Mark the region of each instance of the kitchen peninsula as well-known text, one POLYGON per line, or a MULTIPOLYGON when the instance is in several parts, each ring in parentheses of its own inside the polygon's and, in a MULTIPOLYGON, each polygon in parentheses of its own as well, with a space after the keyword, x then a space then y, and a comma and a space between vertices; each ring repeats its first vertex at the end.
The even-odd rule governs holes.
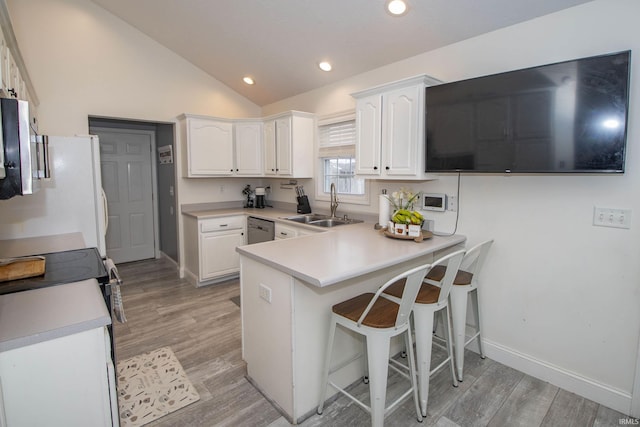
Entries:
MULTIPOLYGON (((314 413, 318 403, 330 313, 332 305, 364 292, 374 291, 389 278, 411 267, 430 262, 434 259, 461 247, 465 241, 465 236, 437 236, 419 243, 388 238, 373 228, 371 222, 337 227, 328 232, 289 239, 238 247, 241 258, 242 344, 249 378, 295 424, 314 413)), ((337 332, 333 359, 346 360, 361 350, 360 340, 346 333, 337 332)), ((334 378, 338 384, 347 385, 357 380, 363 374, 362 365, 354 364, 340 371, 339 378, 334 378)))

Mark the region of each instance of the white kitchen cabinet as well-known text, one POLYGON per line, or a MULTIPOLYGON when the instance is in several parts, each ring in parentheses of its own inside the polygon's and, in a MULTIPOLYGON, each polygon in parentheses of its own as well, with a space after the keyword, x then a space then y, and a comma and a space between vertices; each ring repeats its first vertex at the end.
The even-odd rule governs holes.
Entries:
POLYGON ((274 236, 276 240, 284 239, 293 238, 298 236, 298 231, 296 227, 286 225, 276 222, 274 236))
POLYGON ((189 216, 185 216, 185 241, 188 242, 185 248, 185 265, 187 274, 195 285, 200 286, 223 281, 238 275, 240 266, 238 254, 235 247, 246 244, 246 221, 244 215, 235 215, 233 216, 199 219, 189 216))
POLYGON ((233 124, 229 121, 201 116, 183 115, 179 118, 183 121, 183 137, 186 144, 187 158, 187 177, 233 176, 234 165, 233 160, 233 124))
POLYGON ((312 114, 293 111, 279 115, 265 118, 264 125, 264 146, 265 150, 264 157, 264 172, 266 176, 279 176, 301 178, 313 178, 315 125, 315 119, 312 114))
POLYGON ((96 426, 118 426, 117 412, 110 399, 110 386, 115 399, 115 380, 113 364, 110 357, 109 336, 104 326, 82 332, 18 348, 0 353, 0 418, 0 426, 57 426, 80 427, 89 425, 96 426), (116 411, 113 420, 112 410, 116 411))
POLYGON ((2 32, 0 30, 0 91, 2 95, 6 97, 10 96, 8 90, 10 87, 10 76, 9 57, 10 53, 9 48, 2 32))
MULTIPOLYGON (((0 13, 0 96, 20 99, 29 101, 29 106, 30 114, 34 119, 36 116, 37 106, 39 102, 20 52, 11 24, 11 20, 8 14, 6 7, 1 7, 0 13)), ((31 124, 36 124, 32 119, 31 124)))
POLYGON ((234 152, 235 166, 234 173, 239 176, 262 176, 264 163, 263 158, 263 144, 262 140, 263 132, 263 128, 262 121, 236 121, 234 124, 234 152))
POLYGON ((356 100, 356 174, 372 178, 409 180, 414 179, 434 179, 435 177, 424 173, 425 139, 425 90, 428 85, 440 83, 439 81, 427 76, 419 76, 351 94, 356 100))
POLYGON ((314 234, 322 231, 319 230, 314 230, 304 227, 299 227, 287 224, 283 224, 279 222, 275 222, 275 239, 277 240, 297 237, 314 234))

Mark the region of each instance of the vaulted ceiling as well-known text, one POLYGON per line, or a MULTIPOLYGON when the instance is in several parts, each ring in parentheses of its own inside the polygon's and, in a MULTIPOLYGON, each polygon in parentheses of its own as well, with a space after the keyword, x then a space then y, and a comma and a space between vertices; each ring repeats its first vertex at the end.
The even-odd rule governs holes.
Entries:
POLYGON ((130 24, 260 106, 320 87, 369 70, 475 36, 590 1, 580 0, 407 0, 409 11, 401 17, 393 17, 384 9, 387 0, 92 0, 97 4, 130 24), (325 59, 334 65, 331 72, 320 71, 317 64, 325 59), (251 76, 256 84, 249 86, 242 81, 243 76, 251 76))

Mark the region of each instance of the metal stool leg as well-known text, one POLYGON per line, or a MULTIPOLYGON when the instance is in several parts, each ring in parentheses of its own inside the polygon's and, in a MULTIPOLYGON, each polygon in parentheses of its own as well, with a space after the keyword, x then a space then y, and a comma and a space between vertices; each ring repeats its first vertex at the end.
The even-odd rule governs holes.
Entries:
POLYGON ((484 348, 481 337, 481 333, 482 329, 481 327, 479 311, 478 298, 477 287, 468 293, 471 299, 472 309, 473 310, 475 323, 477 328, 475 336, 476 336, 480 352, 481 358, 485 358, 484 348))
POLYGON ((465 337, 466 327, 466 317, 468 298, 468 293, 465 287, 454 285, 450 293, 451 309, 453 324, 453 336, 455 356, 455 361, 458 374, 458 380, 463 381, 464 352, 466 336, 465 337))
POLYGON ((413 313, 415 321, 416 347, 416 356, 418 369, 418 383, 420 400, 421 412, 423 416, 427 415, 427 405, 429 389, 429 382, 431 367, 432 335, 434 312, 427 310, 422 310, 416 306, 413 313))
POLYGON ((320 396, 320 400, 317 411, 318 414, 322 414, 326 397, 327 388, 329 377, 329 373, 334 341, 335 333, 337 326, 334 316, 332 314, 330 322, 329 335, 327 343, 328 343, 325 355, 325 361, 323 373, 323 381, 320 396))
POLYGON ((389 337, 377 334, 372 334, 367 337, 367 348, 369 372, 369 384, 371 404, 372 427, 382 427, 384 422, 386 396, 387 388, 388 361, 390 350, 390 344, 389 337))

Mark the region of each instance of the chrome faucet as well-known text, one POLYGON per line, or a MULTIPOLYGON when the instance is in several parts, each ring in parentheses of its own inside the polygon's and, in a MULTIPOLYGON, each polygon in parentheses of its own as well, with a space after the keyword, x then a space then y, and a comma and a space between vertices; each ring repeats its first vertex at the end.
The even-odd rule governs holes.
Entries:
POLYGON ((330 208, 331 212, 331 217, 335 218, 336 216, 336 211, 339 204, 338 202, 336 189, 335 185, 336 184, 332 182, 330 188, 330 194, 331 204, 330 208))

